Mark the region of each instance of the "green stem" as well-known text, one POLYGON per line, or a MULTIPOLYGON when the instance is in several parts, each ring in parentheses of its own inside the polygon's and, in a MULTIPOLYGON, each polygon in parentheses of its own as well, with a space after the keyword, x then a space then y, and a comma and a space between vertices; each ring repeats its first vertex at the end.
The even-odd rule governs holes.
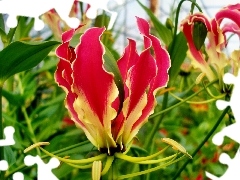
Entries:
POLYGON ((142 171, 129 174, 119 176, 118 179, 119 180, 123 179, 127 179, 138 176, 145 174, 150 173, 155 171, 166 167, 177 162, 181 160, 186 156, 184 155, 180 157, 179 158, 172 161, 172 160, 167 162, 167 163, 162 164, 153 168, 142 171))
POLYGON ((31 135, 30 140, 31 138, 32 143, 37 143, 36 136, 35 138, 34 131, 31 124, 31 120, 28 115, 26 111, 25 107, 22 106, 21 109, 27 124, 28 129, 31 135))
POLYGON ((205 88, 210 86, 215 83, 219 81, 217 80, 211 82, 203 88, 191 95, 182 101, 180 101, 180 102, 173 105, 168 108, 165 109, 150 116, 149 119, 151 119, 162 114, 175 108, 186 102, 200 93, 205 90, 205 88))
POLYGON ((192 15, 194 10, 195 4, 193 4, 196 3, 196 0, 194 0, 192 1, 195 3, 193 3, 192 3, 190 12, 191 12, 192 15))
MULTIPOLYGON (((152 143, 152 140, 155 134, 159 128, 159 126, 161 123, 164 117, 164 116, 163 112, 158 121, 154 121, 154 125, 150 133, 147 137, 145 143, 146 141, 145 145, 145 149, 147 149, 148 146, 149 148, 152 143)), ((168 92, 167 92, 164 94, 162 106, 162 110, 161 112, 167 108, 168 98, 168 92)))
MULTIPOLYGON (((28 137, 31 139, 32 143, 35 143, 33 144, 37 143, 37 139, 34 133, 34 131, 31 123, 31 119, 30 119, 24 106, 22 106, 21 109, 22 111, 27 124, 28 129, 31 137, 28 137)), ((37 147, 37 154, 40 155, 41 155, 41 153, 39 149, 37 147)))
POLYGON ((118 172, 117 167, 116 160, 114 159, 110 168, 108 172, 108 180, 117 180, 118 178, 118 172))
MULTIPOLYGON (((192 157, 194 157, 197 153, 208 140, 210 138, 217 128, 222 121, 223 119, 230 109, 229 105, 223 112, 211 130, 204 139, 201 143, 195 150, 192 154, 192 157)), ((173 180, 175 180, 181 173, 185 168, 190 161, 192 161, 192 159, 188 159, 178 171, 174 177, 173 176, 173 180)))
MULTIPOLYGON (((2 111, 2 86, 0 86, 0 139, 3 139, 3 126, 2 111)), ((4 160, 4 146, 0 146, 0 160, 4 160)), ((4 174, 5 174, 4 171, 1 171, 0 178, 1 176, 1 180, 4 180, 5 179, 4 174)))

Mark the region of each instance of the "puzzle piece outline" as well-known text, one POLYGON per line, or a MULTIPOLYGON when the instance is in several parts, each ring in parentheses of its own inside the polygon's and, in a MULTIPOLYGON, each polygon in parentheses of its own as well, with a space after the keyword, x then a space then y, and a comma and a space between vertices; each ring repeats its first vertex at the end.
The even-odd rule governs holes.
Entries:
POLYGON ((24 162, 26 166, 31 166, 35 164, 37 164, 37 179, 40 180, 46 180, 47 177, 47 179, 56 180, 60 180, 53 174, 52 169, 56 168, 60 165, 60 161, 56 158, 55 157, 51 158, 47 164, 44 163, 42 159, 38 155, 36 156, 27 155, 24 159, 24 162))
MULTIPOLYGON (((238 101, 239 97, 238 93, 240 90, 240 71, 239 69, 238 76, 234 76, 233 74, 227 73, 224 75, 223 80, 226 84, 234 84, 234 85, 230 101, 218 100, 216 103, 216 105, 219 110, 223 110, 224 109, 228 106, 230 106, 233 112, 235 119, 236 122, 224 128, 219 132, 214 135, 212 139, 213 143, 217 145, 221 145, 224 141, 224 137, 226 136, 230 138, 240 144, 240 137, 239 137, 237 132, 239 131, 240 127, 240 111, 238 111, 238 101)), ((217 177, 210 173, 206 171, 206 175, 207 177, 212 179, 213 180, 228 180, 232 178, 232 176, 235 176, 240 177, 240 171, 236 168, 239 168, 240 164, 240 147, 232 160, 227 153, 223 153, 220 155, 219 160, 222 164, 224 164, 228 165, 228 169, 225 172, 221 177, 217 177)))
POLYGON ((15 129, 11 126, 8 126, 4 128, 4 133, 5 139, 0 139, 0 146, 7 146, 14 145, 15 143, 13 136, 14 136, 15 129))
MULTIPOLYGON (((35 19, 34 28, 36 31, 43 29, 44 25, 43 21, 40 18, 40 16, 52 9, 54 9, 62 20, 65 21, 68 26, 72 28, 77 28, 80 24, 80 20, 75 17, 69 17, 69 15, 75 0, 20 0, 0 0, 0 13, 9 15, 6 22, 8 27, 13 28, 17 26, 17 16, 31 17, 35 19)), ((86 11, 87 15, 91 19, 96 18, 97 10, 101 9, 111 14, 110 21, 107 29, 111 29, 117 17, 117 12, 111 11, 107 7, 109 0, 76 0, 78 1, 88 3, 91 7, 86 11)), ((120 4, 124 0, 115 0, 120 4)))

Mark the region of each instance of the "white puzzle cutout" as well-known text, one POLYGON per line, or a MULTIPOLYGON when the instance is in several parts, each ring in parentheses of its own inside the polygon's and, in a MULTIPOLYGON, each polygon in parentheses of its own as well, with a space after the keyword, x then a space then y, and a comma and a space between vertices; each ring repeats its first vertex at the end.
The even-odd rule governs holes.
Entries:
MULTIPOLYGON (((111 29, 113 27, 114 23, 116 20, 117 16, 117 12, 111 11, 108 9, 108 4, 110 0, 77 0, 79 1, 87 3, 90 5, 90 8, 87 10, 86 15, 89 19, 95 19, 97 15, 97 12, 99 9, 104 10, 109 13, 111 14, 110 21, 107 29, 111 29)), ((124 0, 116 0, 116 1, 118 4, 119 5, 123 4, 124 0)))
MULTIPOLYGON (((36 156, 27 155, 24 159, 24 161, 25 165, 30 166, 37 164, 37 180, 60 180, 52 173, 52 169, 57 168, 60 164, 59 160, 56 158, 51 158, 47 164, 45 164, 41 158, 38 155, 36 156)), ((24 176, 21 172, 17 172, 13 174, 13 180, 24 180, 24 176)))
MULTIPOLYGON (((80 24, 80 20, 75 17, 69 17, 69 14, 72 8, 73 4, 75 0, 0 0, 0 13, 9 15, 6 23, 9 28, 13 28, 17 26, 17 16, 31 17, 35 19, 34 28, 35 30, 39 30, 43 29, 44 25, 43 21, 39 17, 43 14, 47 12, 52 9, 55 9, 61 19, 65 21, 68 26, 72 28, 77 28, 80 24)), ((108 29, 111 29, 117 17, 117 12, 111 11, 107 7, 109 0, 77 0, 79 1, 87 3, 90 5, 86 15, 91 19, 95 18, 97 14, 97 10, 101 9, 111 14, 111 16, 109 24, 108 29)), ((122 4, 124 0, 116 0, 117 4, 122 4)))
MULTIPOLYGON (((14 145, 15 143, 13 136, 13 135, 15 131, 13 127, 11 126, 6 127, 4 129, 4 133, 5 139, 1 139, 0 142, 0 146, 7 146, 14 145)), ((0 171, 6 171, 8 168, 8 162, 5 160, 1 160, 0 163, 0 171)))
MULTIPOLYGON (((59 160, 56 158, 51 158, 47 164, 45 164, 41 158, 38 155, 36 156, 27 155, 24 159, 24 161, 25 165, 30 166, 37 164, 37 180, 58 180, 58 178, 52 173, 52 169, 57 168, 60 164, 59 160)), ((0 139, 0 146, 8 146, 16 144, 13 137, 15 130, 12 126, 8 126, 4 128, 4 133, 5 139, 0 139)), ((0 171, 6 171, 9 167, 8 162, 5 160, 1 160, 0 163, 0 171)), ((24 176, 21 172, 17 172, 13 174, 13 180, 24 180, 24 176)))
POLYGON ((24 180, 24 177, 22 173, 21 172, 17 172, 13 174, 13 180, 24 180))
MULTIPOLYGON (((239 107, 240 93, 239 95, 240 89, 240 69, 237 77, 229 73, 225 74, 223 78, 223 81, 227 84, 234 84, 234 85, 230 101, 229 102, 221 100, 216 101, 216 105, 219 110, 223 110, 224 109, 228 106, 230 106, 233 112, 234 117, 236 122, 224 128, 219 132, 215 134, 212 140, 214 144, 218 145, 218 146, 222 144, 224 140, 225 135, 226 136, 239 143, 240 145, 240 133, 239 135, 240 127, 240 111, 239 107)), ((226 153, 222 153, 219 158, 220 162, 224 164, 228 165, 228 169, 226 171, 221 177, 217 177, 213 175, 208 172, 206 172, 206 176, 211 179, 214 180, 238 180, 240 177, 240 173, 239 169, 240 165, 240 148, 239 148, 234 158, 232 160, 226 153), (232 178, 234 177, 235 179, 232 178)))
POLYGON ((55 9, 58 14, 70 27, 75 28, 79 25, 80 21, 76 18, 74 17, 70 18, 69 16, 74 0, 1 0, 0 3, 0 13, 6 14, 10 15, 9 16, 7 20, 7 26, 11 28, 13 28, 17 26, 17 16, 20 16, 31 17, 35 19, 35 23, 34 26, 35 30, 41 30, 44 26, 44 25, 43 21, 39 19, 40 16, 46 12, 52 9, 55 9))
POLYGON ((60 164, 59 160, 56 158, 51 158, 47 164, 45 164, 41 158, 38 155, 36 156, 27 155, 24 159, 24 161, 25 165, 30 166, 37 164, 38 168, 37 173, 37 180, 58 180, 58 178, 52 173, 52 169, 57 168, 60 164))
POLYGON ((239 172, 240 162, 240 150, 239 148, 234 158, 232 159, 230 158, 228 154, 224 153, 221 154, 219 158, 219 161, 223 164, 224 164, 228 165, 228 169, 226 171, 221 177, 217 177, 207 172, 206 171, 206 175, 207 177, 212 179, 213 180, 238 180, 240 176, 240 170, 239 172), (234 176, 237 179, 233 179, 234 176))
POLYGON ((240 111, 239 106, 240 94, 240 70, 237 77, 229 73, 225 74, 223 80, 226 84, 234 84, 234 87, 232 93, 231 98, 229 102, 221 100, 217 100, 216 104, 219 110, 223 110, 224 109, 228 106, 230 106, 233 112, 234 117, 236 122, 226 127, 220 132, 216 134, 213 138, 213 143, 217 145, 221 145, 223 143, 224 137, 225 136, 227 136, 240 144, 240 136, 238 133, 240 129, 240 111))
POLYGON ((0 146, 7 146, 14 145, 15 143, 13 136, 15 131, 13 127, 12 126, 8 126, 4 128, 4 133, 5 139, 0 139, 0 146))

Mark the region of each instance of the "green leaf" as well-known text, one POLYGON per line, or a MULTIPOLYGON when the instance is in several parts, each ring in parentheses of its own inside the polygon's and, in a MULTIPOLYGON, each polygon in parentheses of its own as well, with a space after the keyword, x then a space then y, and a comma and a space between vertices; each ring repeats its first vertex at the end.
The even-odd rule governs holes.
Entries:
POLYGON ((1 27, 0 30, 0 35, 3 43, 7 42, 7 36, 5 32, 1 27))
POLYGON ((30 32, 33 27, 34 23, 34 19, 33 18, 23 17, 25 16, 20 16, 18 19, 18 24, 16 28, 15 36, 15 40, 20 40, 22 38, 28 37, 30 32), (29 20, 30 18, 30 22, 29 20))
POLYGON ((152 12, 150 9, 145 6, 138 0, 137 1, 140 5, 143 8, 150 18, 155 28, 161 39, 167 47, 171 42, 173 37, 172 38, 172 33, 167 27, 162 24, 152 12))
POLYGON ((59 43, 55 41, 51 41, 32 44, 29 44, 22 42, 17 41, 12 43, 1 51, 0 54, 0 86, 2 86, 5 80, 9 78, 11 76, 22 71, 24 71, 33 68, 43 60, 53 48, 55 45, 59 44, 59 43))
POLYGON ((5 146, 4 149, 4 158, 8 163, 9 166, 15 163, 16 161, 16 157, 15 159, 14 153, 10 146, 5 146))
POLYGON ((0 28, 5 31, 5 27, 3 15, 1 13, 0 15, 0 28))
POLYGON ((71 45, 69 46, 75 47, 79 44, 80 40, 80 38, 83 33, 77 33, 76 35, 75 33, 71 40, 69 44, 71 45))
POLYGON ((118 69, 117 63, 113 56, 107 47, 105 47, 105 53, 103 57, 105 61, 104 66, 108 72, 112 72, 114 75, 114 80, 116 84, 119 91, 119 96, 121 104, 120 103, 119 110, 123 109, 122 108, 122 107, 124 99, 124 87, 122 79, 119 68, 118 69))
POLYGON ((7 35, 7 45, 12 42, 13 38, 15 34, 16 30, 17 27, 13 28, 10 28, 10 29, 7 35))
POLYGON ((103 26, 107 27, 109 23, 110 19, 110 17, 104 13, 105 14, 98 15, 95 20, 94 26, 97 27, 105 27, 103 26))
POLYGON ((21 107, 20 106, 24 103, 24 99, 20 96, 22 95, 16 94, 14 94, 10 92, 3 89, 2 92, 3 97, 5 97, 8 102, 13 105, 21 107))
POLYGON ((4 15, 0 14, 0 36, 3 43, 4 45, 7 41, 7 36, 5 30, 5 26, 3 16, 4 15))
POLYGON ((171 60, 171 66, 169 74, 170 76, 170 80, 173 81, 174 81, 180 70, 180 67, 183 62, 184 61, 186 57, 186 53, 188 49, 187 42, 185 37, 183 33, 181 31, 176 37, 174 44, 171 44, 169 48, 170 49, 172 49, 170 56, 171 60), (172 46, 174 47, 171 47, 172 46))

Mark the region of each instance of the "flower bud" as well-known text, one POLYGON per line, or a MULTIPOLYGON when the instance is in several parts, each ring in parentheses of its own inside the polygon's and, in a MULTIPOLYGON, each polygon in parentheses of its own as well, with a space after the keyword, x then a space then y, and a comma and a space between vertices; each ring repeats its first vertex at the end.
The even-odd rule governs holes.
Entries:
POLYGON ((194 22, 193 33, 192 35, 193 37, 194 44, 197 50, 200 50, 202 46, 203 45, 207 35, 207 29, 204 23, 200 21, 196 21, 198 22, 194 22))

